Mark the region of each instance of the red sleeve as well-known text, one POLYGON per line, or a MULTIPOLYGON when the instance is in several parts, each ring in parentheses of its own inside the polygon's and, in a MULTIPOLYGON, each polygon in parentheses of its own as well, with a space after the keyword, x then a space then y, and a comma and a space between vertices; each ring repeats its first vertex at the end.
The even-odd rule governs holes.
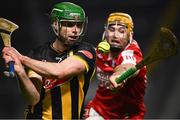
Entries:
POLYGON ((127 47, 124 51, 122 51, 117 60, 118 64, 123 64, 130 63, 135 64, 139 63, 142 59, 143 56, 142 55, 140 48, 135 44, 131 44, 131 45, 127 47))

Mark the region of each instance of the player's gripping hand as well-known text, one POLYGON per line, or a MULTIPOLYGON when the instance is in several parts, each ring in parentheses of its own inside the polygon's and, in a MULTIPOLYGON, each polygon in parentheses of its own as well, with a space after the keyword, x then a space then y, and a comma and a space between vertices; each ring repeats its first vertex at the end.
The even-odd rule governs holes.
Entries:
POLYGON ((21 60, 20 60, 22 57, 22 55, 15 49, 11 47, 4 47, 2 51, 3 55, 3 59, 5 60, 5 63, 9 63, 9 61, 14 61, 14 66, 15 70, 17 73, 20 72, 24 72, 24 68, 22 64, 21 65, 21 60))
POLYGON ((3 51, 2 49, 2 53, 3 59, 4 59, 6 64, 7 64, 11 61, 14 61, 12 57, 8 54, 9 48, 10 47, 4 47, 3 51))
POLYGON ((112 85, 112 88, 111 89, 121 88, 124 87, 124 83, 125 84, 127 79, 123 80, 124 81, 118 84, 117 85, 116 79, 121 75, 117 74, 113 74, 112 77, 111 75, 109 79, 112 85))

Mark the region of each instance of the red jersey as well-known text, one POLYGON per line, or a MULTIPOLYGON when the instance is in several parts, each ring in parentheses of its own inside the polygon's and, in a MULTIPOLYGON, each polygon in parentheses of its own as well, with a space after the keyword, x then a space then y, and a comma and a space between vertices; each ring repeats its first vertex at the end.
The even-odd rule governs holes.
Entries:
POLYGON ((141 69, 137 76, 136 76, 132 78, 128 79, 124 86, 117 91, 119 92, 112 92, 109 88, 110 83, 109 78, 113 73, 114 68, 119 65, 129 63, 135 64, 139 63, 142 59, 143 57, 140 49, 136 41, 134 39, 119 55, 116 59, 110 59, 109 55, 107 54, 101 54, 101 53, 97 51, 97 77, 99 81, 98 89, 97 89, 95 97, 89 105, 95 109, 98 113, 106 119, 122 118, 126 118, 128 116, 130 119, 134 116, 139 116, 140 118, 144 116, 145 109, 144 100, 145 91, 146 85, 146 73, 147 71, 145 67, 141 69))

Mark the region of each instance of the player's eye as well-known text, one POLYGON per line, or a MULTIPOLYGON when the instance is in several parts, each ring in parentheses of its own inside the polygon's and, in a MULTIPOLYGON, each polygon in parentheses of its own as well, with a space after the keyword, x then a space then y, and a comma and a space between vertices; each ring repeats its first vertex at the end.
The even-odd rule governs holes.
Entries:
POLYGON ((127 31, 125 29, 121 28, 118 30, 120 33, 125 33, 127 31))
POLYGON ((111 26, 109 28, 108 26, 108 30, 111 32, 114 32, 115 30, 115 28, 111 26))
POLYGON ((70 27, 74 27, 75 25, 79 28, 81 28, 83 26, 83 22, 72 22, 66 21, 62 21, 61 24, 63 26, 70 27))
POLYGON ((83 24, 83 22, 77 22, 76 25, 78 28, 82 28, 83 24))

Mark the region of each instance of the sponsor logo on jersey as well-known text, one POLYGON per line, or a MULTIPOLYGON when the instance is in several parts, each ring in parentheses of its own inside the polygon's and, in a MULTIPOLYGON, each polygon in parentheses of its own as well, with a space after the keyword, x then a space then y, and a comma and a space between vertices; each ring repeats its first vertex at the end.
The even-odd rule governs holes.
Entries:
POLYGON ((77 51, 83 53, 84 55, 90 59, 94 58, 93 57, 92 53, 88 52, 90 51, 84 50, 79 50, 81 51, 77 51))

